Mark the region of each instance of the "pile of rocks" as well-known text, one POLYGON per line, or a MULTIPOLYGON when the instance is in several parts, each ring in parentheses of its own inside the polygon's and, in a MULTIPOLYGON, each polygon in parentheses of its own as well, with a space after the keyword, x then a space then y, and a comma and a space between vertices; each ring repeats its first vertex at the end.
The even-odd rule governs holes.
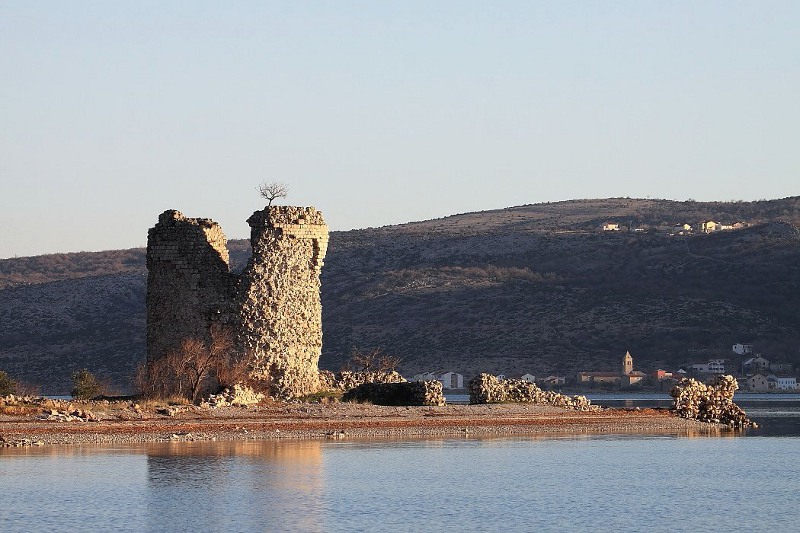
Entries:
POLYGON ((505 388, 501 380, 492 374, 482 373, 469 381, 468 386, 470 397, 470 404, 478 404, 497 403, 506 401, 506 395, 505 388))
POLYGON ((742 409, 733 402, 733 396, 738 387, 737 381, 732 375, 714 377, 709 383, 705 384, 694 379, 685 378, 672 389, 670 395, 675 399, 673 408, 677 415, 686 418, 709 422, 725 424, 734 428, 758 427, 756 423, 750 420, 742 409))
POLYGON ((470 404, 479 404, 509 402, 516 403, 527 403, 560 407, 582 411, 597 410, 599 406, 593 406, 585 396, 569 396, 551 391, 543 391, 536 384, 516 379, 500 379, 490 374, 482 373, 470 381, 468 385, 470 396, 470 404))
MULTIPOLYGON (((35 396, 19 396, 11 394, 4 397, 0 397, 0 407, 13 408, 18 408, 18 413, 23 413, 38 414, 37 418, 41 420, 65 422, 70 422, 77 421, 82 422, 93 421, 98 421, 101 419, 91 411, 77 407, 70 401, 48 399, 43 397, 35 396)), ((105 400, 104 404, 109 404, 105 400)))
POLYGON ((64 422, 71 422, 75 421, 80 422, 96 422, 100 419, 90 411, 81 409, 75 409, 67 411, 55 409, 51 409, 46 411, 38 418, 42 420, 64 422))
MULTIPOLYGON (((42 405, 44 402, 49 401, 42 397, 38 396, 22 396, 11 394, 6 396, 0 397, 0 406, 36 405, 42 405)), ((56 402, 50 401, 52 403, 56 402)))
POLYGON ((442 392, 442 383, 438 381, 404 382, 392 383, 365 383, 346 392, 342 397, 342 401, 367 402, 377 405, 404 406, 445 406, 445 399, 442 392))
POLYGON ((209 396, 202 406, 212 408, 229 406, 242 407, 257 404, 265 399, 265 394, 255 391, 251 388, 240 384, 235 384, 233 387, 227 388, 218 394, 209 396))
POLYGON ((331 390, 348 391, 366 383, 399 383, 407 381, 400 374, 395 371, 344 371, 336 373, 324 370, 320 372, 319 382, 322 390, 331 390))

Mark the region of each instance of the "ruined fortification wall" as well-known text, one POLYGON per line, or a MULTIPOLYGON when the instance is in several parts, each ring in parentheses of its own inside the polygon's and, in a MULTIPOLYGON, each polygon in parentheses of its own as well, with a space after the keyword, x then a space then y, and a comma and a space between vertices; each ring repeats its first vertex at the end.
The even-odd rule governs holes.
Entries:
POLYGON ((147 261, 148 273, 147 298, 147 351, 149 360, 160 357, 171 351, 178 349, 184 339, 208 340, 211 323, 226 314, 234 292, 234 279, 229 272, 229 260, 225 236, 219 225, 208 219, 186 217, 178 211, 168 210, 161 214, 158 223, 148 231, 147 261))
POLYGON ((315 392, 318 388, 318 363, 322 346, 322 326, 319 276, 328 243, 328 231, 321 214, 316 209, 285 206, 275 206, 256 212, 250 217, 252 256, 241 276, 237 304, 240 322, 238 339, 252 368, 251 378, 270 383, 274 394, 284 398, 315 392))
POLYGON ((322 343, 320 288, 319 276, 328 243, 328 230, 320 212, 310 207, 272 206, 256 212, 250 217, 252 256, 243 272, 237 276, 229 272, 226 239, 220 227, 209 219, 188 219, 177 211, 165 211, 148 234, 147 264, 148 268, 147 320, 148 358, 154 359, 178 348, 183 340, 189 338, 207 340, 213 322, 224 323, 233 334, 236 348, 249 364, 250 377, 260 383, 274 395, 288 398, 317 391, 318 385, 318 365, 322 343))

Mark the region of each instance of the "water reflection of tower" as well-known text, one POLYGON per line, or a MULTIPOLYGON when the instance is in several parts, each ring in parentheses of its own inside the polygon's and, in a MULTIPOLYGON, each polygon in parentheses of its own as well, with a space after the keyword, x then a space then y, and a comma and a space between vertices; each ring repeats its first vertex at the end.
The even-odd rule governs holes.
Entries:
POLYGON ((231 524, 236 524, 235 529, 263 530, 267 523, 270 530, 319 530, 323 518, 317 504, 324 494, 324 477, 321 442, 236 442, 175 443, 148 447, 146 513, 144 520, 150 530, 170 529, 169 524, 202 524, 202 530, 212 531, 229 529, 231 524))

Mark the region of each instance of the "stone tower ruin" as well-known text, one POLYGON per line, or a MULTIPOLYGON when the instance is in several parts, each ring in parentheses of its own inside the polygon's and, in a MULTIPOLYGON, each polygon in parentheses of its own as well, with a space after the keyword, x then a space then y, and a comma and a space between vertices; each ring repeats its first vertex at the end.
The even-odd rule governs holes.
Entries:
POLYGON ((229 259, 225 235, 219 225, 209 219, 199 218, 187 218, 178 211, 168 210, 161 214, 157 224, 148 231, 147 262, 148 273, 147 296, 147 349, 148 359, 155 359, 177 349, 185 339, 208 340, 211 324, 226 317, 235 294, 235 279, 229 272, 229 259))
POLYGON ((158 223, 148 231, 147 343, 148 359, 153 360, 179 348, 185 338, 208 341, 213 324, 224 325, 232 334, 235 348, 248 364, 249 377, 275 396, 287 398, 315 392, 318 387, 318 365, 322 344, 320 273, 328 242, 328 230, 321 213, 312 207, 272 206, 256 212, 250 217, 252 255, 245 269, 237 275, 230 272, 225 237, 219 225, 208 219, 184 217, 179 211, 170 210, 160 214, 158 223))
POLYGON ((239 325, 237 335, 251 368, 251 377, 263 382, 271 381, 273 391, 280 397, 290 397, 316 392, 318 385, 318 363, 322 347, 322 334, 320 290, 320 274, 328 242, 328 231, 321 214, 317 209, 279 206, 255 212, 250 218, 252 256, 240 278, 237 294, 236 311, 239 325))

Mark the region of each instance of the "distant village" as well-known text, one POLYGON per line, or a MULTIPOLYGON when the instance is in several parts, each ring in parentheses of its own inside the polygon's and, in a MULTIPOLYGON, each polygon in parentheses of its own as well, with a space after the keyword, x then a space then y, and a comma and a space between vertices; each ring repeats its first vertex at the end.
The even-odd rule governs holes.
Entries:
MULTIPOLYGON (((632 356, 628 351, 624 355, 618 372, 598 371, 581 371, 573 378, 561 375, 550 375, 540 378, 530 373, 510 377, 533 383, 547 389, 558 389, 562 387, 592 390, 654 390, 667 392, 683 378, 693 378, 704 381, 716 375, 733 375, 739 382, 739 389, 748 392, 790 392, 799 391, 792 363, 770 360, 760 354, 753 352, 753 345, 737 343, 731 349, 732 356, 691 363, 673 370, 656 369, 645 372, 635 369, 632 356)), ((736 230, 748 227, 746 222, 724 224, 710 219, 693 226, 687 223, 677 223, 673 225, 650 226, 608 221, 601 226, 603 232, 653 232, 684 236, 696 233, 709 234, 716 232, 736 230)), ((445 373, 425 372, 414 375, 410 381, 440 381, 446 390, 464 389, 464 377, 461 373, 450 371, 445 373)), ((508 376, 500 374, 502 380, 508 376)))
MULTIPOLYGON (((652 227, 644 225, 633 227, 632 223, 627 225, 617 222, 607 222, 602 225, 602 230, 611 232, 620 231, 625 231, 640 232, 651 231, 673 235, 692 235, 695 231, 695 227, 687 223, 679 223, 672 225, 656 226, 652 227)), ((719 231, 724 231, 742 229, 748 227, 747 222, 737 222, 733 224, 724 224, 711 220, 701 222, 697 226, 702 234, 708 234, 719 231)))
MULTIPOLYGON (((511 376, 499 375, 500 380, 508 377, 534 383, 546 389, 559 389, 563 386, 583 390, 631 391, 640 390, 653 390, 667 392, 683 378, 693 378, 704 381, 714 376, 726 374, 736 376, 741 391, 758 393, 779 392, 795 392, 799 391, 793 364, 786 362, 772 361, 753 351, 753 345, 737 343, 731 347, 731 356, 692 363, 673 370, 657 369, 646 372, 635 370, 633 356, 627 351, 623 357, 618 372, 600 371, 579 371, 574 378, 567 376, 549 375, 540 379, 528 372, 520 376, 511 376)), ((465 388, 464 377, 461 373, 450 371, 442 374, 431 372, 419 373, 410 378, 410 381, 441 381, 444 390, 457 390, 465 388)))

